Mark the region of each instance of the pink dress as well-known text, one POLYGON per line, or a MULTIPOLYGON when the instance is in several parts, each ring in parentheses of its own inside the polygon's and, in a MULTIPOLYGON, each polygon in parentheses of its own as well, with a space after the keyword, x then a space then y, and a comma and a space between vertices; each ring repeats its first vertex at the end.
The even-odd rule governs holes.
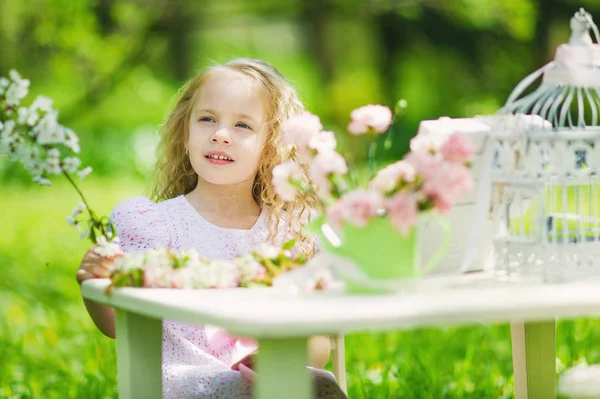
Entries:
MULTIPOLYGON (((124 201, 116 206, 111 216, 118 231, 124 252, 134 252, 163 247, 179 250, 195 249, 205 258, 230 259, 253 250, 258 244, 267 240, 266 212, 263 210, 254 226, 248 230, 221 228, 205 220, 193 207, 183 195, 160 203, 154 203, 146 197, 138 197, 124 201)), ((252 398, 252 387, 237 371, 231 370, 231 365, 258 348, 255 341, 231 336, 222 329, 208 325, 199 327, 166 320, 163 324, 163 343, 162 348, 163 398, 252 398)), ((344 397, 328 372, 313 369, 316 376, 318 398, 344 397)), ((277 240, 280 244, 286 237, 285 229, 280 229, 281 233, 277 240)))

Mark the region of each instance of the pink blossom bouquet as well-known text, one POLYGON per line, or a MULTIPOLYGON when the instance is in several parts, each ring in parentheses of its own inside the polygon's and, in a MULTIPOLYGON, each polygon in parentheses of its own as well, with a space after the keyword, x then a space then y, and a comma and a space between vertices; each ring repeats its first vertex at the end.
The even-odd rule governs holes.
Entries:
POLYGON ((292 201, 297 190, 314 190, 321 202, 327 222, 335 229, 340 229, 346 224, 364 228, 374 218, 387 217, 397 231, 405 236, 417 224, 420 214, 431 211, 443 214, 449 211, 456 201, 473 187, 473 182, 469 169, 474 152, 472 145, 458 134, 451 135, 445 142, 434 141, 419 137, 411 140, 411 150, 403 159, 387 165, 378 171, 373 170, 376 137, 390 129, 394 117, 390 108, 379 105, 368 105, 352 111, 348 130, 351 134, 370 136, 372 141, 369 150, 369 165, 372 172, 368 182, 360 187, 350 189, 349 169, 345 158, 336 151, 337 145, 335 135, 329 131, 325 131, 318 117, 307 112, 294 116, 283 124, 284 136, 288 143, 296 148, 296 160, 277 165, 273 173, 273 182, 279 194, 287 201, 292 201))

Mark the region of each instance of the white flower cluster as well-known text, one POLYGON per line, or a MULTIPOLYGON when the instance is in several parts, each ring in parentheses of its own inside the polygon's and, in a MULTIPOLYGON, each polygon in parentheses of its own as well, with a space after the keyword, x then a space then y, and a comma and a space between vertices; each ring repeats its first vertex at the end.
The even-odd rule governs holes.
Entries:
POLYGON ((94 250, 94 252, 103 257, 112 257, 124 254, 123 253, 119 245, 120 241, 118 237, 113 240, 110 243, 105 236, 101 236, 97 238, 97 246, 94 250))
POLYGON ((207 260, 201 257, 196 250, 184 251, 173 251, 163 248, 145 252, 135 253, 128 253, 118 259, 112 271, 112 281, 114 286, 131 286, 161 288, 185 288, 189 289, 210 288, 232 288, 246 285, 263 279, 266 274, 265 268, 251 255, 243 255, 231 261, 223 260, 207 260))
POLYGON ((58 112, 52 108, 52 100, 46 97, 40 96, 28 107, 20 106, 21 101, 28 93, 30 81, 22 78, 16 71, 11 70, 8 79, 0 76, 0 153, 8 154, 11 160, 21 162, 30 173, 34 176, 33 180, 43 185, 52 185, 47 175, 57 175, 66 172, 70 174, 77 174, 80 179, 85 178, 92 170, 90 166, 80 170, 81 160, 73 154, 78 154, 80 150, 79 137, 70 129, 58 124, 58 112))
POLYGON ((563 396, 570 399, 596 399, 600 398, 600 364, 591 365, 581 364, 566 371, 561 377, 559 383, 558 392, 563 396))

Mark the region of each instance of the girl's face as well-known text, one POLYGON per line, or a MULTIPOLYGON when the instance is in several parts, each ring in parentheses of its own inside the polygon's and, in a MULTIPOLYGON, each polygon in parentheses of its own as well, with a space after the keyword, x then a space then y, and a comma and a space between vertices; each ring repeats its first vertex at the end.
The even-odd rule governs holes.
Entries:
POLYGON ((200 88, 189 122, 188 150, 192 166, 199 178, 213 184, 226 185, 252 182, 256 174, 259 160, 267 136, 268 98, 266 92, 259 82, 239 72, 226 69, 218 69, 211 74, 200 88))

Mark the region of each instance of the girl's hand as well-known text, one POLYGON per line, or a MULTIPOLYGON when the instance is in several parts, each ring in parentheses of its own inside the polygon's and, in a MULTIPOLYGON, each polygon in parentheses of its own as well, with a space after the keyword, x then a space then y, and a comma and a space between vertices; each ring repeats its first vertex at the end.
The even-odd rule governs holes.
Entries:
POLYGON ((82 260, 79 268, 76 274, 76 277, 79 284, 88 279, 99 278, 105 278, 110 277, 110 268, 114 263, 117 257, 104 257, 96 253, 95 250, 98 246, 94 246, 89 249, 82 260))
POLYGON ((253 352, 232 365, 231 368, 233 370, 237 370, 241 372, 240 368, 243 366, 252 370, 254 367, 255 358, 256 352, 253 352))
POLYGON ((255 379, 257 374, 251 369, 247 367, 243 364, 239 364, 239 371, 241 376, 246 380, 252 383, 253 383, 255 379))

